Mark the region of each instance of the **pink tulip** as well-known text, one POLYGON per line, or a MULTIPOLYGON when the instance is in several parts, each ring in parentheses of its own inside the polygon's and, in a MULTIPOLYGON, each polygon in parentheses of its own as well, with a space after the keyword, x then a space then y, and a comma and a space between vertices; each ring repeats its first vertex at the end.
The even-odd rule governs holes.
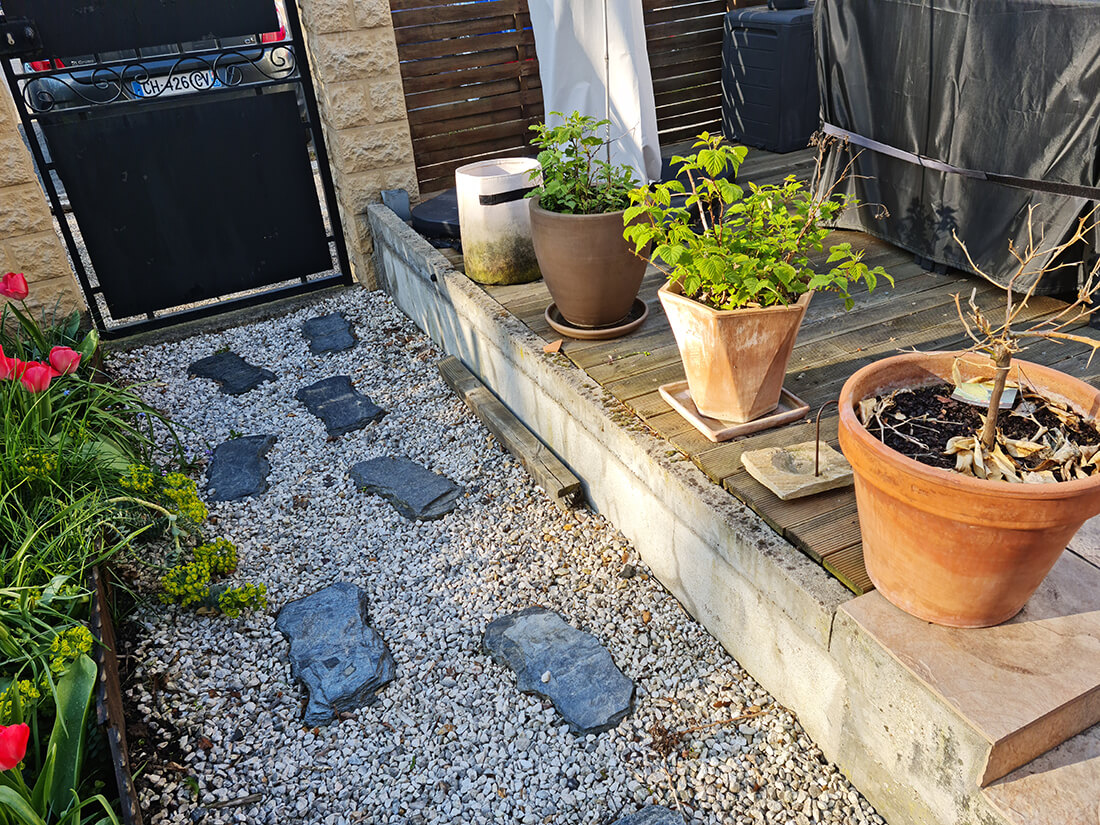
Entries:
POLYGON ((30 362, 22 373, 20 379, 24 387, 32 393, 38 393, 46 390, 57 373, 49 364, 30 362))
POLYGON ((49 362, 53 369, 60 375, 66 375, 74 373, 77 369, 81 361, 81 354, 68 347, 56 346, 51 349, 49 356, 49 362))
POLYGON ((25 299, 29 293, 29 288, 25 276, 21 273, 7 272, 0 281, 0 296, 6 297, 14 300, 21 301, 25 299))
POLYGON ((17 767, 25 755, 30 732, 29 726, 24 723, 11 726, 0 726, 0 771, 6 771, 17 767))

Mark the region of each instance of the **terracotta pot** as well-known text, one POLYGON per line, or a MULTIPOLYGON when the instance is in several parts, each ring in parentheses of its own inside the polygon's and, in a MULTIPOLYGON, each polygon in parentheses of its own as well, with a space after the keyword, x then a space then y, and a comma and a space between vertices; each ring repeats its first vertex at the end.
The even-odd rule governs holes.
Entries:
MULTIPOLYGON (((1016 614, 1040 584, 1086 519, 1100 513, 1100 477, 1052 484, 1017 484, 977 479, 919 463, 886 446, 863 427, 856 413, 859 401, 904 387, 916 387, 950 380, 957 353, 909 353, 885 359, 853 373, 841 390, 839 440, 843 452, 853 467, 864 558, 870 579, 886 599, 913 616, 952 627, 981 627, 999 624, 1016 614)), ((1095 419, 1100 413, 1100 391, 1055 370, 1025 361, 1015 361, 1010 381, 1022 373, 1041 393, 1095 419)), ((991 378, 994 370, 988 360, 971 355, 959 361, 965 379, 991 378)))
POLYGON ((803 317, 813 294, 805 293, 796 304, 755 309, 717 310, 684 296, 679 284, 667 283, 657 292, 670 323, 682 358, 692 400, 703 415, 742 424, 772 412, 777 408, 787 367, 803 317))
POLYGON ((638 293, 647 263, 632 253, 631 246, 623 237, 623 211, 590 215, 561 214, 545 210, 532 199, 530 210, 532 237, 536 257, 545 282, 560 313, 570 324, 580 327, 597 327, 611 325, 627 316, 638 293))

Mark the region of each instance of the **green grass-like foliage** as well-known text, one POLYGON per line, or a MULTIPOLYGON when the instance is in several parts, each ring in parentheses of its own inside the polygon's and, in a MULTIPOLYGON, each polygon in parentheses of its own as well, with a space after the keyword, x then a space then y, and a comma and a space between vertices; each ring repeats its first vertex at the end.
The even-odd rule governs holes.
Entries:
POLYGON ((542 150, 536 155, 541 167, 542 185, 532 193, 542 208, 552 212, 583 215, 613 212, 626 208, 630 202, 629 193, 639 182, 630 166, 610 164, 603 153, 608 141, 599 135, 600 130, 609 128, 610 121, 600 120, 574 112, 567 117, 558 111, 552 114, 563 119, 561 125, 535 124, 529 128, 536 133, 531 142, 542 150))
POLYGON ((747 148, 725 143, 721 137, 702 133, 694 145, 695 154, 671 159, 678 167, 678 177, 687 177, 687 186, 680 179, 634 189, 629 194, 631 205, 624 213, 624 237, 634 244, 635 253, 661 269, 671 281, 680 285, 685 295, 719 310, 790 305, 806 292, 817 290, 836 292, 849 310, 853 304, 849 289, 860 281, 873 291, 880 277, 894 283, 882 267, 869 268, 847 242, 831 246, 825 272, 815 272, 809 254, 823 250, 830 223, 845 210, 859 205, 855 197, 830 191, 816 194, 791 175, 778 185, 758 186, 749 182, 748 191, 724 176, 727 170, 736 174, 747 153, 747 148))

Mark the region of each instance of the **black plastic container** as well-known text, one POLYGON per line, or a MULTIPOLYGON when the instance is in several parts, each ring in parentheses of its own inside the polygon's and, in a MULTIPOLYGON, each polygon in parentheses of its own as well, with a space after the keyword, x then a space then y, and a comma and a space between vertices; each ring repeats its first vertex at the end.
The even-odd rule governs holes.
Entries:
POLYGON ((819 126, 819 104, 813 40, 813 8, 775 10, 756 7, 727 13, 725 23, 723 54, 723 129, 727 139, 775 152, 788 152, 806 148, 809 139, 819 126))

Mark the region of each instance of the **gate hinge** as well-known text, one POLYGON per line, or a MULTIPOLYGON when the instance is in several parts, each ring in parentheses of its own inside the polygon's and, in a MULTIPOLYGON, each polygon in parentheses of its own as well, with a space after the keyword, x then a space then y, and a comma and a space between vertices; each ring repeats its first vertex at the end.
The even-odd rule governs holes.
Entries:
POLYGON ((0 15, 0 57, 31 57, 41 50, 42 45, 39 36, 36 23, 32 20, 21 18, 10 18, 0 15))

